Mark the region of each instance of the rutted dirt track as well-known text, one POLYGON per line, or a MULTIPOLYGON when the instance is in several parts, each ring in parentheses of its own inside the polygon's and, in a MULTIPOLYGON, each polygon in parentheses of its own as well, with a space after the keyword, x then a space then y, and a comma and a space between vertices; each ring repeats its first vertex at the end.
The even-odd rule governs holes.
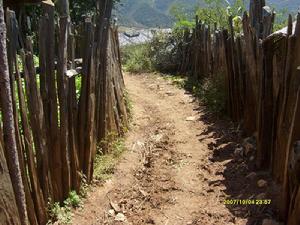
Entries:
POLYGON ((83 209, 76 212, 72 222, 79 225, 88 224, 128 224, 141 225, 145 224, 174 225, 200 224, 202 225, 259 224, 263 218, 275 216, 271 206, 227 206, 223 204, 225 199, 246 199, 253 198, 257 195, 264 199, 273 197, 268 191, 272 185, 265 174, 259 173, 247 177, 253 169, 251 158, 247 157, 234 158, 233 153, 237 146, 233 139, 238 140, 238 132, 227 122, 217 122, 204 112, 192 96, 177 88, 157 75, 125 75, 126 85, 133 103, 133 122, 132 127, 126 138, 127 150, 117 167, 113 178, 100 187, 95 187, 86 201, 83 209), (257 180, 262 178, 269 182, 267 187, 257 188, 257 180))

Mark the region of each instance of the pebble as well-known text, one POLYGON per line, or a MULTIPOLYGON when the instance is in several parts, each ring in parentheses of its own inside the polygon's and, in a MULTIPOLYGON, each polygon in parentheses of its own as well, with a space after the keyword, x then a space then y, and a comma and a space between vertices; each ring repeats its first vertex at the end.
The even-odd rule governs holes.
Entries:
POLYGON ((119 221, 122 222, 126 221, 126 218, 124 214, 120 213, 118 213, 115 217, 115 221, 119 221))
POLYGON ((112 209, 111 208, 108 212, 108 214, 110 217, 114 217, 115 215, 115 211, 112 209))
POLYGON ((195 121, 196 119, 196 117, 194 116, 190 116, 192 117, 188 117, 187 116, 186 121, 195 121))
POLYGON ((119 205, 113 202, 110 202, 110 204, 113 210, 118 213, 119 212, 121 212, 121 210, 119 206, 117 206, 119 205))
POLYGON ((266 187, 268 183, 266 183, 268 182, 262 179, 257 182, 257 186, 260 188, 266 187))
POLYGON ((167 94, 166 95, 170 96, 174 96, 176 94, 170 91, 169 91, 165 93, 167 94))

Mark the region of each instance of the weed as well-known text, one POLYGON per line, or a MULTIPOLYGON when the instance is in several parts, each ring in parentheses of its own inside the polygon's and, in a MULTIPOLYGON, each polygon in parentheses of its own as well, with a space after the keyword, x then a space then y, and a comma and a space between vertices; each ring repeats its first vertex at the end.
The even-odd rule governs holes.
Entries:
POLYGON ((225 87, 225 78, 224 76, 220 74, 215 74, 217 75, 212 75, 203 79, 204 80, 198 81, 189 77, 185 85, 186 89, 192 92, 192 94, 199 98, 204 105, 206 106, 209 111, 218 115, 224 115, 225 111, 226 94, 225 87))
POLYGON ((125 150, 124 139, 118 137, 113 133, 111 133, 99 144, 98 149, 98 153, 95 160, 94 167, 94 176, 96 180, 103 181, 109 179, 114 172, 114 169, 117 161, 125 150))
POLYGON ((64 201, 64 205, 74 207, 72 208, 77 208, 82 206, 82 200, 80 196, 75 192, 77 191, 71 191, 69 194, 68 198, 64 201))
POLYGON ((178 87, 180 88, 184 88, 187 81, 187 80, 186 76, 176 75, 163 75, 163 78, 172 82, 172 84, 173 84, 178 87))
POLYGON ((89 190, 89 186, 90 187, 87 181, 87 180, 86 176, 82 173, 80 174, 81 178, 81 183, 79 193, 82 198, 86 198, 89 190))
POLYGON ((71 209, 68 205, 62 206, 57 202, 56 202, 52 204, 48 204, 48 210, 50 218, 50 220, 47 224, 49 225, 54 223, 52 222, 57 222, 60 224, 69 224, 71 223, 72 215, 71 209))
POLYGON ((69 194, 68 198, 61 204, 58 202, 50 203, 53 201, 49 200, 48 203, 48 212, 50 217, 50 221, 47 224, 49 225, 54 223, 52 222, 58 222, 58 224, 69 224, 71 223, 72 215, 72 208, 77 208, 82 206, 82 200, 80 196, 75 192, 77 191, 71 191, 69 194))

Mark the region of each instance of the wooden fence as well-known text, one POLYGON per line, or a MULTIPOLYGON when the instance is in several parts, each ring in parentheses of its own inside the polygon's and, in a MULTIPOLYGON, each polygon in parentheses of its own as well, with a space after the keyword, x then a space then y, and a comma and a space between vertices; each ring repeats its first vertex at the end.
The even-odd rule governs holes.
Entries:
MULTIPOLYGON (((48 222, 47 206, 48 202, 62 202, 72 190, 79 192, 82 181, 91 182, 93 177, 93 166, 98 144, 108 135, 112 132, 121 136, 127 124, 127 114, 124 96, 124 83, 122 75, 117 31, 110 23, 113 0, 98 1, 99 15, 94 18, 86 18, 80 27, 75 29, 70 21, 67 1, 61 0, 60 5, 59 20, 55 20, 55 6, 46 2, 42 3, 42 14, 40 19, 38 32, 31 36, 25 35, 19 25, 14 12, 8 9, 5 13, 7 36, 7 51, 9 79, 9 93, 5 92, 1 85, 1 106, 2 110, 0 124, 0 220, 6 224, 20 224, 42 225, 48 222), (12 148, 10 139, 14 139, 18 156, 14 159, 11 155, 12 148), (14 132, 8 133, 6 128, 8 124, 13 124, 14 132), (13 114, 6 117, 11 104, 13 114), (15 199, 18 213, 13 211, 15 199), (16 176, 18 170, 21 174, 21 181, 16 176), (11 98, 10 105, 4 100, 11 98), (2 170, 10 173, 10 178, 7 173, 1 174, 2 170)), ((1 36, 3 42, 6 36, 1 36)), ((0 56, 5 59, 4 55, 0 56)))
POLYGON ((251 7, 250 18, 246 12, 242 20, 242 30, 241 34, 236 33, 232 23, 232 18, 229 19, 229 29, 218 29, 214 30, 197 19, 196 26, 191 34, 187 31, 185 38, 184 56, 179 71, 190 74, 196 78, 200 79, 206 76, 225 76, 227 97, 227 111, 231 118, 243 126, 245 134, 249 136, 256 135, 257 142, 256 164, 258 168, 268 170, 272 173, 273 179, 282 186, 281 205, 281 218, 286 221, 288 225, 300 225, 300 141, 300 115, 299 93, 300 87, 300 14, 298 14, 297 21, 293 24, 290 16, 287 29, 271 34, 274 18, 274 14, 264 7, 264 1, 251 1, 251 7))

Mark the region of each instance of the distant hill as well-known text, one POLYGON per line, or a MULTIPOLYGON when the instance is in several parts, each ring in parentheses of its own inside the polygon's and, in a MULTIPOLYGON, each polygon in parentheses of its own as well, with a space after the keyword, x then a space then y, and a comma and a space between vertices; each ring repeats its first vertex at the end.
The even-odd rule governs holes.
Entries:
MULTIPOLYGON (((153 27, 160 27, 164 28, 168 27, 172 27, 173 23, 173 18, 169 15, 169 10, 173 5, 178 4, 184 7, 187 12, 193 12, 195 6, 201 4, 201 0, 120 0, 120 2, 115 8, 114 13, 118 20, 120 25, 132 27, 142 27, 146 28, 153 27)), ((300 4, 300 0, 267 0, 267 4, 274 7, 278 9, 282 9, 286 8, 290 11, 296 11, 300 4)), ((231 2, 235 0, 230 0, 231 2)))
POLYGON ((294 12, 298 10, 300 6, 300 1, 298 0, 270 0, 271 4, 273 4, 279 9, 287 8, 289 10, 294 12))

